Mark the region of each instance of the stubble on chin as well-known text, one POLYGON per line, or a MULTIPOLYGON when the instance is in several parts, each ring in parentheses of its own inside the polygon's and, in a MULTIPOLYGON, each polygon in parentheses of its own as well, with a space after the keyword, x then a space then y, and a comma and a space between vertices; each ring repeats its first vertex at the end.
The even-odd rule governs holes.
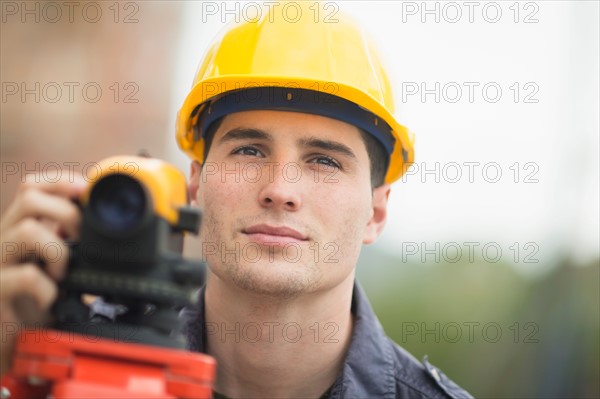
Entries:
MULTIPOLYGON (((230 263, 225 265, 227 276, 233 284, 237 287, 252 294, 285 300, 290 300, 312 291, 318 286, 319 278, 315 278, 315 273, 311 270, 312 273, 282 272, 271 270, 260 271, 255 269, 263 266, 259 265, 253 265, 246 267, 237 263, 230 263)), ((276 268, 278 265, 265 265, 266 268, 276 268)))
POLYGON ((224 223, 220 222, 211 214, 203 214, 203 222, 201 240, 203 246, 216 245, 218 249, 216 253, 204 257, 210 269, 220 280, 231 283, 240 289, 256 295, 264 296, 284 300, 289 300, 317 289, 322 277, 322 272, 314 261, 306 253, 296 262, 287 262, 280 250, 262 248, 262 254, 257 257, 254 253, 246 259, 248 254, 244 249, 244 243, 239 241, 241 237, 231 233, 233 237, 224 237, 224 223))

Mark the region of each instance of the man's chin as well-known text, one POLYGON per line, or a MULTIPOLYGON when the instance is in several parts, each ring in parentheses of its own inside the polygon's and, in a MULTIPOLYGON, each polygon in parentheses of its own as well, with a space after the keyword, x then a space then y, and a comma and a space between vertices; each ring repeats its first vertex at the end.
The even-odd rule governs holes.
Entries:
POLYGON ((232 282, 236 287, 249 293, 283 299, 290 299, 296 297, 315 291, 318 287, 320 276, 314 268, 310 269, 297 265, 292 265, 284 263, 280 266, 275 262, 266 266, 256 265, 231 265, 226 272, 226 278, 232 282))

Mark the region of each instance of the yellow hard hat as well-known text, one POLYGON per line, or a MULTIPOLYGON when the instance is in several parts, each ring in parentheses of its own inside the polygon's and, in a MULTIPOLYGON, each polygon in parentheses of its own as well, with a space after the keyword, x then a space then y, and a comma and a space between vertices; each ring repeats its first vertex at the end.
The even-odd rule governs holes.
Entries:
POLYGON ((391 183, 400 178, 414 159, 413 141, 407 128, 401 125, 394 116, 394 104, 390 83, 371 42, 353 20, 338 12, 332 21, 315 20, 317 15, 305 5, 312 2, 294 2, 301 9, 293 20, 279 8, 273 7, 258 20, 242 22, 228 29, 213 42, 198 69, 190 92, 179 111, 176 129, 177 140, 181 149, 193 159, 203 162, 204 150, 203 134, 213 120, 228 113, 251 109, 278 109, 314 113, 339 119, 354 124, 372 134, 383 145, 390 157, 385 182, 391 183))

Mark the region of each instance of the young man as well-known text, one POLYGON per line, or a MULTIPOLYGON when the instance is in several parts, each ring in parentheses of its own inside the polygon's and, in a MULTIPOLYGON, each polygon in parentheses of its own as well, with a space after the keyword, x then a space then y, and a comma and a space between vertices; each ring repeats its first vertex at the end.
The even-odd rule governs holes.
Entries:
MULTIPOLYGON (((385 225, 390 186, 413 160, 413 148, 406 129, 395 120, 389 83, 373 49, 358 27, 341 17, 336 23, 315 22, 308 12, 303 19, 291 21, 270 13, 259 21, 244 23, 228 31, 212 45, 199 69, 193 87, 180 110, 177 127, 178 143, 192 158, 190 193, 192 203, 203 210, 200 242, 208 267, 206 288, 201 292, 199 308, 187 312, 189 349, 205 352, 218 359, 215 397, 286 398, 398 398, 402 397, 463 398, 471 397, 425 361, 424 366, 386 337, 360 288, 355 282, 355 267, 362 245, 375 241, 385 225)), ((76 207, 67 200, 80 194, 83 186, 61 182, 54 184, 25 184, 2 221, 3 240, 18 242, 51 242, 77 235, 79 216, 76 207), (39 223, 40 217, 53 223, 39 223)), ((57 294, 54 281, 64 275, 65 261, 48 262, 47 275, 16 256, 2 263, 2 322, 15 320, 10 303, 18 293, 30 293, 46 308, 57 294)), ((12 344, 3 342, 3 373, 9 360, 5 356, 12 344)))

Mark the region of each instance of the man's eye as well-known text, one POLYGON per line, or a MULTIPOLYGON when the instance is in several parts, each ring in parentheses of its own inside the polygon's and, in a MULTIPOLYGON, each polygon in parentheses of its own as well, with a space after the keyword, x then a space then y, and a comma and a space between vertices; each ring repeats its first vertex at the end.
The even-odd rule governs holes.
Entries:
POLYGON ((337 161, 330 157, 326 156, 319 156, 314 158, 309 162, 321 165, 329 166, 330 167, 341 168, 340 164, 337 161))
POLYGON ((263 156, 263 154, 257 148, 250 146, 241 146, 243 147, 239 147, 232 151, 232 154, 246 155, 251 156, 263 156))

